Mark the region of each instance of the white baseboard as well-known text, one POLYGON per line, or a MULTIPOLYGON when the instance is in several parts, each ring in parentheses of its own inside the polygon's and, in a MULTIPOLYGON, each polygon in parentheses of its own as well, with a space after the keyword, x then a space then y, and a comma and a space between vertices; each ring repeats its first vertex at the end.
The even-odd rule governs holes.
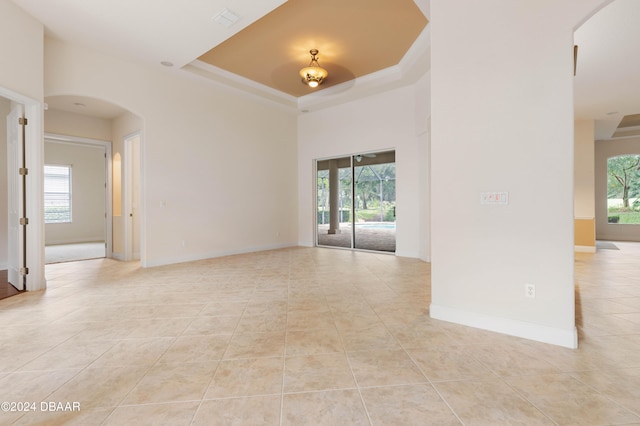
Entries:
POLYGON ((116 260, 123 261, 124 261, 124 254, 120 253, 112 252, 110 257, 116 260))
POLYGON ((396 250, 395 255, 399 257, 403 257, 410 258, 419 259, 419 253, 410 251, 397 251, 396 250))
POLYGON ((575 252, 594 253, 596 253, 596 247, 594 246, 575 246, 574 248, 575 252))
POLYGON ((99 236, 97 237, 80 238, 66 239, 57 239, 49 240, 45 241, 45 246, 53 245, 57 245, 76 244, 89 243, 104 242, 104 238, 99 236))
POLYGON ((430 306, 430 315, 432 318, 495 332, 574 349, 578 348, 578 335, 575 326, 572 330, 560 329, 538 324, 475 313, 438 305, 432 303, 430 306))

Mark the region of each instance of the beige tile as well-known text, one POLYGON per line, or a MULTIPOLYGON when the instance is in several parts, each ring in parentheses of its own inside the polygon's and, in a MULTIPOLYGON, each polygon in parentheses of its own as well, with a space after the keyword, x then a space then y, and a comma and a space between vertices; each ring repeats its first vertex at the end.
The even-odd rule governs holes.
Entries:
POLYGON ((482 364, 472 357, 472 349, 464 348, 445 348, 429 350, 430 349, 407 349, 408 353, 428 379, 433 382, 444 381, 495 378, 494 374, 482 364))
POLYGON ((440 327, 429 322, 425 321, 423 322, 413 322, 407 325, 399 326, 392 326, 390 329, 393 335, 405 349, 414 348, 433 348, 437 346, 449 346, 458 342, 453 338, 440 327))
POLYGON ((366 425, 370 424, 361 399, 357 390, 337 390, 331 391, 288 394, 283 396, 282 425, 310 425, 319 426, 324 425, 331 426, 340 424, 345 425, 366 425))
POLYGON ((238 316, 242 315, 247 304, 246 302, 228 302, 224 303, 214 302, 209 303, 201 310, 199 315, 208 316, 238 316))
POLYGON ((26 414, 13 424, 17 426, 35 425, 48 426, 98 426, 102 424, 111 413, 115 409, 111 408, 83 409, 81 406, 79 411, 41 411, 31 412, 26 414))
POLYGON ((175 318, 171 319, 152 319, 132 320, 128 326, 131 332, 125 337, 130 338, 161 337, 176 337, 182 334, 192 321, 192 318, 175 318))
POLYGON ((83 368, 94 362, 107 351, 115 345, 116 341, 84 341, 72 340, 59 345, 30 362, 20 368, 21 371, 48 370, 54 370, 69 368, 83 368))
POLYGON ((52 394, 46 397, 50 401, 80 402, 82 409, 89 408, 105 408, 117 406, 142 378, 147 371, 149 367, 133 366, 123 366, 121 367, 95 368, 87 368, 79 373, 63 385, 52 394))
POLYGON ((380 323, 366 328, 349 330, 340 329, 340 333, 345 349, 350 352, 363 351, 381 349, 400 349, 401 347, 397 340, 393 336, 382 323, 380 323))
POLYGON ((637 312, 637 309, 633 308, 630 308, 636 310, 636 312, 627 313, 623 314, 615 314, 614 317, 629 321, 635 324, 639 324, 640 326, 640 312, 637 312))
POLYGON ((163 354, 159 361, 160 363, 203 362, 220 360, 222 357, 230 339, 230 335, 204 335, 200 336, 183 336, 176 338, 168 349, 163 354))
POLYGON ((286 338, 286 356, 304 355, 326 353, 345 352, 340 337, 335 327, 328 329, 321 329, 298 331, 288 331, 286 338))
POLYGON ((132 405, 150 403, 173 402, 198 400, 202 398, 214 375, 218 362, 214 362, 170 364, 157 364, 148 371, 142 379, 127 396, 123 403, 125 405, 132 405))
POLYGON ((310 314, 307 312, 294 311, 296 312, 289 312, 287 318, 287 330, 291 331, 302 330, 336 328, 332 313, 330 311, 310 314))
POLYGON ((367 306, 364 310, 355 310, 351 311, 347 309, 341 312, 334 312, 334 319, 336 326, 340 332, 352 332, 360 330, 364 330, 374 328, 380 328, 384 327, 384 324, 371 308, 367 306))
POLYGON ((274 396, 263 396, 210 400, 202 402, 193 421, 192 425, 235 425, 239 426, 250 425, 280 425, 280 419, 281 396, 278 395, 274 396))
POLYGON ((324 390, 347 389, 351 389, 355 388, 355 383, 351 369, 346 355, 342 353, 333 353, 331 354, 321 354, 291 357, 287 357, 285 365, 284 392, 295 392, 324 390))
POLYGON ((286 329, 286 313, 282 312, 261 314, 249 314, 245 313, 240 320, 237 326, 236 333, 269 332, 284 332, 286 329))
POLYGON ((553 425, 554 423, 533 405, 515 393, 513 389, 499 380, 489 381, 468 381, 440 382, 433 385, 443 398, 464 424, 501 425, 553 425))
POLYGON ((4 340, 5 343, 0 352, 0 372, 5 373, 13 372, 25 364, 37 358, 52 349, 55 346, 43 345, 36 343, 15 343, 9 338, 4 340))
POLYGON ((279 394, 282 392, 283 372, 283 358, 257 358, 255 359, 243 359, 227 360, 220 362, 214 377, 205 395, 205 399, 245 396, 267 395, 272 394, 279 394))
POLYGON ((605 395, 613 401, 623 406, 640 417, 640 368, 634 368, 632 369, 624 369, 597 371, 587 371, 570 374, 571 376, 588 385, 603 395, 605 395))
POLYGON ((240 319, 240 315, 236 316, 201 316, 192 320, 188 327, 184 330, 183 335, 205 335, 228 334, 233 334, 240 319))
POLYGON ((427 424, 440 425, 457 425, 461 423, 454 414, 436 392, 431 385, 409 385, 407 386, 392 386, 362 389, 362 395, 366 408, 373 424, 386 425, 423 425, 427 424))
POLYGON ((186 425, 190 423, 198 407, 199 402, 186 402, 182 403, 174 403, 143 405, 139 405, 123 406, 116 408, 103 425, 148 425, 152 426, 164 424, 167 425, 186 425))
POLYGON ((491 346, 503 344, 511 344, 525 340, 510 336, 477 328, 460 325, 443 321, 439 321, 437 325, 448 334, 449 334, 455 344, 459 344, 462 342, 467 345, 489 345, 491 346))
POLYGON ((156 362, 173 342, 174 338, 137 338, 133 339, 127 339, 119 341, 115 344, 99 358, 89 366, 95 368, 129 365, 150 366, 156 362))
POLYGON ((246 333, 233 335, 223 359, 244 358, 273 357, 282 357, 284 353, 284 341, 285 343, 284 333, 246 333))
POLYGON ((534 375, 556 373, 561 372, 545 359, 541 358, 535 356, 527 345, 516 342, 512 344, 499 344, 488 346, 474 346, 469 350, 473 357, 490 370, 501 377, 506 377, 522 375, 534 375))
POLYGON ((404 351, 398 350, 375 350, 373 351, 349 353, 348 355, 351 367, 359 387, 397 385, 406 384, 424 383, 428 381, 411 359, 404 351))
POLYGON ((595 391, 594 389, 566 374, 557 374, 553 375, 546 375, 511 378, 506 381, 515 388, 526 398, 534 404, 547 415, 559 424, 613 424, 636 423, 640 422, 640 417, 635 415, 627 409, 595 391))
MULTIPOLYGON (((83 326, 83 330, 74 336, 71 340, 120 340, 125 338, 132 332, 131 321, 113 321, 104 321, 82 322, 83 326)), ((149 336, 141 336, 145 338, 149 336)))
MULTIPOLYGON (((41 371, 27 371, 10 373, 0 379, 0 401, 5 402, 21 402, 19 401, 39 402, 79 373, 80 369, 61 369, 63 370, 41 371)), ((0 411, 0 419, 3 414, 0 411)))

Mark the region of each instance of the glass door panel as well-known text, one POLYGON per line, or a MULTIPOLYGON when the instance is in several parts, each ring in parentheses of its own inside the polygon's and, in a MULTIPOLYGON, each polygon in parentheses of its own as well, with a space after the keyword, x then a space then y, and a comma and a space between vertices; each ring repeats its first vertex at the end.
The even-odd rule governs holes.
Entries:
POLYGON ((317 238, 316 245, 321 246, 352 248, 352 229, 351 225, 352 197, 352 182, 351 160, 350 156, 327 160, 317 161, 317 187, 316 191, 317 197, 317 238))
POLYGON ((388 152, 365 154, 354 156, 354 207, 355 211, 354 242, 354 248, 358 249, 388 252, 396 252, 396 197, 395 184, 396 178, 395 151, 388 152))

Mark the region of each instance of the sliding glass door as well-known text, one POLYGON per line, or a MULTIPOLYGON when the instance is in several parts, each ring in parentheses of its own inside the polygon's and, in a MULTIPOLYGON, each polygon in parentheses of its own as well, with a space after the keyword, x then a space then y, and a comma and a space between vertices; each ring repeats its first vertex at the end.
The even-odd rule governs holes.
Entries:
POLYGON ((317 214, 316 245, 338 247, 387 252, 395 252, 396 247, 395 236, 395 217, 396 213, 395 200, 395 151, 357 154, 352 156, 316 161, 317 183, 317 214))
POLYGON ((350 156, 327 160, 317 161, 317 245, 351 248, 352 244, 351 214, 352 210, 352 173, 350 156))

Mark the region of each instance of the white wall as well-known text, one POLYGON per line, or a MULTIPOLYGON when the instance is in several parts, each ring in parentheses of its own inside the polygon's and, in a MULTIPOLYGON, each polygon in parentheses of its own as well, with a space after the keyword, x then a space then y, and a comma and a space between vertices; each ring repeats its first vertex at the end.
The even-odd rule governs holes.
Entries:
POLYGON ((0 270, 5 270, 8 266, 8 211, 7 207, 8 195, 7 166, 7 139, 6 116, 10 113, 11 105, 10 101, 4 98, 0 97, 0 200, 2 200, 0 211, 0 270))
POLYGON ((577 346, 574 311, 573 248, 573 31, 603 0, 543 0, 520 2, 509 0, 431 0, 432 50, 431 60, 432 250, 432 317, 570 347, 577 346), (509 205, 480 205, 480 192, 505 191, 509 193, 509 205), (535 299, 525 297, 525 283, 536 285, 535 299))
POLYGON ((596 238, 602 240, 625 241, 640 241, 640 225, 624 224, 609 224, 607 221, 608 216, 607 211, 607 158, 628 154, 640 154, 640 137, 627 139, 596 141, 595 146, 595 174, 596 238))
POLYGON ((45 288, 44 265, 44 231, 42 199, 39 195, 42 191, 42 137, 43 129, 42 125, 43 75, 43 39, 44 29, 42 24, 24 12, 9 0, 0 0, 0 95, 25 105, 29 124, 26 129, 27 155, 26 165, 30 172, 27 178, 28 197, 26 216, 30 219, 26 242, 27 252, 26 262, 29 268, 29 274, 27 278, 27 291, 39 290, 45 288))
POLYGON ((144 119, 144 139, 142 147, 143 225, 142 264, 148 266, 293 245, 297 243, 296 121, 294 113, 241 93, 158 67, 148 67, 130 63, 92 51, 47 39, 45 53, 45 81, 46 95, 73 94, 101 99, 123 107, 144 119))
POLYGON ((315 211, 314 160, 330 157, 347 156, 363 152, 396 149, 397 256, 428 258, 428 245, 421 245, 422 241, 428 240, 428 228, 423 225, 428 222, 428 212, 423 202, 426 197, 428 161, 426 157, 427 133, 427 109, 424 104, 419 117, 416 113, 419 98, 428 98, 428 78, 423 78, 420 82, 412 86, 397 89, 341 105, 302 114, 298 118, 298 179, 300 183, 298 190, 299 206, 298 223, 299 245, 314 246, 315 211))
POLYGON ((101 146, 70 144, 45 140, 45 164, 58 165, 70 165, 72 172, 72 221, 68 223, 55 223, 45 224, 45 245, 105 241, 105 149, 101 146))
POLYGON ((14 4, 9 0, 0 0, 0 71, 0 88, 5 88, 33 99, 41 101, 43 97, 43 42, 44 32, 43 25, 14 4))
POLYGON ((45 132, 55 134, 107 141, 112 141, 112 120, 103 118, 95 117, 53 109, 50 109, 45 112, 45 132))

